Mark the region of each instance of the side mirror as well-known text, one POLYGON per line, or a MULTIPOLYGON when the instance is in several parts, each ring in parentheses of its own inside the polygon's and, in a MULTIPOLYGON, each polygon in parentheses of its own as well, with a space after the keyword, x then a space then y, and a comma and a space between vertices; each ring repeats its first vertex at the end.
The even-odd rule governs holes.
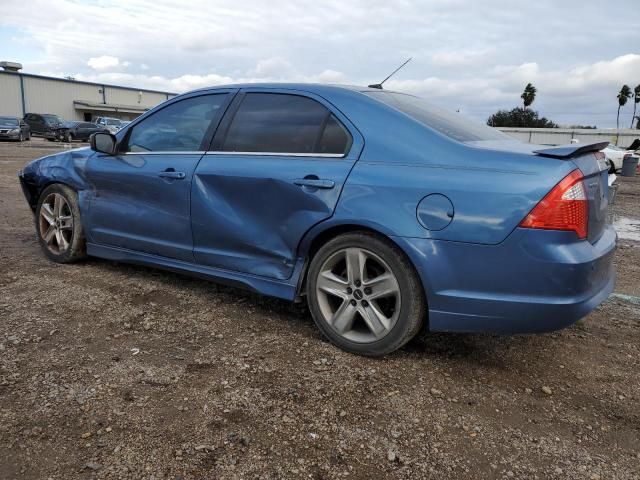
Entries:
POLYGON ((113 134, 109 133, 98 132, 90 135, 90 145, 92 150, 110 155, 114 155, 116 148, 116 138, 113 134))

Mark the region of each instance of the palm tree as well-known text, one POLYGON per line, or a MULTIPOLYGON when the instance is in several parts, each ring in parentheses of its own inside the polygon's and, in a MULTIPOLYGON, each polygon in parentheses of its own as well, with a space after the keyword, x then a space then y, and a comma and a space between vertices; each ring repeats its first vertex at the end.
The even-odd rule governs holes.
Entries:
POLYGON ((617 129, 619 129, 619 121, 620 109, 626 104, 628 99, 633 95, 629 86, 625 84, 621 89, 617 96, 618 101, 617 122, 617 129))
POLYGON ((525 87, 523 93, 521 94, 521 98, 523 101, 523 107, 521 111, 521 117, 518 123, 521 124, 518 126, 524 127, 526 123, 526 109, 532 104, 535 99, 536 93, 536 88, 529 82, 525 87))
POLYGON ((633 123, 636 118, 636 108, 638 104, 639 102, 640 104, 640 84, 634 88, 633 98, 634 97, 633 113, 630 128, 633 128, 633 123))
POLYGON ((523 110, 530 106, 534 102, 537 90, 531 83, 528 83, 525 88, 521 96, 523 103, 523 110))

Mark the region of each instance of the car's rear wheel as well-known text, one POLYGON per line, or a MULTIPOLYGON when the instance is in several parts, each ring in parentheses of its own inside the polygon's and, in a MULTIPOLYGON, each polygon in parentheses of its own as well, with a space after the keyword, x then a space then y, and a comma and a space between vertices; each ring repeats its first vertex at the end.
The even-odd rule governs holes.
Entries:
POLYGON ((335 344, 349 352, 371 356, 385 355, 401 347, 418 333, 426 315, 426 303, 420 281, 412 265, 400 250, 389 241, 368 232, 354 232, 337 237, 325 244, 315 255, 309 268, 307 286, 308 303, 313 317, 320 330, 335 344))
POLYGON ((40 196, 36 210, 36 227, 38 239, 45 254, 49 259, 59 263, 70 263, 86 258, 86 251, 85 240, 76 193, 69 187, 59 184, 54 184, 45 189, 40 196))

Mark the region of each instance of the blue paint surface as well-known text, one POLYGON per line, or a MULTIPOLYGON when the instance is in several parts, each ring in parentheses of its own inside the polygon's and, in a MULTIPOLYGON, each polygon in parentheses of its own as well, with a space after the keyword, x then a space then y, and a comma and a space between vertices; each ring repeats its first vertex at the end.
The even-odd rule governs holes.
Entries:
MULTIPOLYGON (((345 158, 295 157, 284 155, 245 155, 199 152, 174 154, 104 156, 87 148, 59 153, 31 162, 20 175, 30 205, 47 185, 59 181, 77 190, 90 255, 151 265, 249 288, 258 292, 291 300, 298 296, 314 240, 332 231, 362 228, 378 232, 393 241, 411 261, 421 279, 428 303, 430 329, 447 331, 534 332, 562 328, 590 312, 612 292, 615 276, 612 259, 617 236, 606 220, 608 186, 591 152, 568 160, 533 154, 533 147, 514 141, 459 143, 352 88, 312 85, 237 85, 223 89, 232 95, 248 91, 289 92, 308 96, 325 105, 347 127, 354 142, 345 158), (577 168, 583 172, 591 203, 589 239, 579 241, 573 232, 530 230, 517 227, 524 217, 564 177, 577 168), (305 177, 325 180, 327 188, 314 188, 296 183, 305 177), (157 173, 172 168, 185 174, 183 179, 165 179, 157 173)), ((189 96, 221 90, 207 89, 170 99, 116 134, 120 142, 129 129, 158 109, 189 96)))

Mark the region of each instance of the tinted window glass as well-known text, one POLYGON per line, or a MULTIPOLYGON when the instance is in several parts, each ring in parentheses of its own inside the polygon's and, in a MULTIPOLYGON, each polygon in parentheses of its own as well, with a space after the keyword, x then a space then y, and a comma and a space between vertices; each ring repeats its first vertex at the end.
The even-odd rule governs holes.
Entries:
POLYGON ((47 115, 42 117, 47 124, 53 125, 58 124, 62 124, 63 122, 59 117, 51 115, 47 115))
POLYGON ((206 132, 212 120, 217 118, 227 96, 226 93, 194 97, 177 102, 162 109, 135 126, 129 135, 128 148, 124 151, 137 152, 162 151, 199 151, 206 132))
MULTIPOLYGON (((330 113, 323 105, 309 98, 295 95, 262 93, 249 93, 244 98, 228 130, 222 149, 224 151, 277 153, 335 153, 331 150, 340 147, 335 139, 336 133, 327 132, 326 138, 321 138, 330 113)), ((338 153, 344 153, 344 139, 343 146, 338 153)))
POLYGON ((331 115, 326 123, 316 150, 317 153, 334 154, 343 154, 347 152, 351 145, 351 136, 343 125, 332 115, 331 115))
POLYGON ((382 92, 364 92, 369 96, 401 111, 421 123, 457 141, 464 142, 491 140, 500 140, 511 139, 507 135, 481 123, 471 120, 460 114, 447 111, 434 106, 421 98, 405 94, 380 91, 382 92))
POLYGON ((3 126, 18 126, 19 124, 17 119, 16 118, 8 117, 0 117, 0 125, 3 126))

